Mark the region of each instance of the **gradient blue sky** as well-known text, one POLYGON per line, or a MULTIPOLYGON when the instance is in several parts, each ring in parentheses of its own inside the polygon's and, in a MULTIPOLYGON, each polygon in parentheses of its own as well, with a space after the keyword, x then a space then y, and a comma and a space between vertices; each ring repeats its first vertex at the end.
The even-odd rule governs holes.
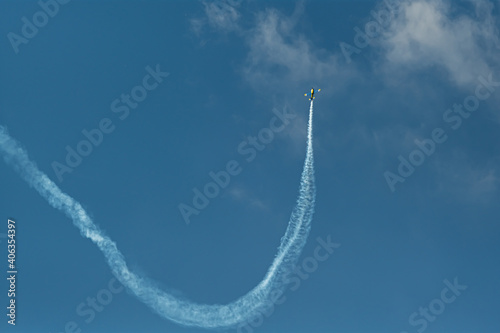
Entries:
MULTIPOLYGON (((498 332, 500 300, 499 236, 500 137, 498 109, 500 87, 493 86, 491 94, 456 130, 442 118, 445 111, 475 92, 479 76, 500 81, 499 1, 410 1, 394 5, 397 10, 378 35, 347 62, 339 43, 355 46, 355 28, 365 29, 373 14, 387 9, 387 3, 374 1, 75 1, 68 2, 16 54, 7 36, 11 32, 20 34, 24 15, 30 20, 40 8, 36 1, 0 1, 0 122, 28 151, 33 161, 67 193, 80 201, 123 252, 130 266, 168 289, 201 303, 226 303, 246 293, 262 279, 274 255, 295 202, 304 155, 308 100, 302 95, 313 86, 323 88, 315 102, 315 150, 317 203, 312 230, 302 258, 312 256, 319 236, 342 245, 308 277, 255 331, 264 333, 417 332, 423 325, 411 325, 408 317, 440 296, 446 279, 467 285, 467 289, 425 328, 425 332, 498 332), (179 203, 191 204, 193 187, 201 188, 210 181, 209 172, 221 170, 233 159, 241 162, 243 171, 187 225, 178 210, 179 203), (59 183, 51 165, 55 161, 64 163, 66 145, 74 148, 83 137, 81 130, 96 128, 103 117, 111 119, 116 129, 59 183), (387 171, 397 173, 400 155, 407 159, 419 140, 430 138, 434 128, 442 128, 449 138, 392 192, 383 174, 387 171), (111 102, 142 82, 147 66, 158 66, 170 75, 124 120, 111 111, 111 102), (238 145, 270 124, 274 109, 297 115, 251 163, 238 153, 238 145)), ((154 332, 177 333, 206 331, 178 326, 158 316, 128 293, 122 292, 88 323, 75 312, 78 306, 107 286, 113 277, 101 253, 89 240, 82 238, 72 223, 25 184, 5 163, 0 163, 0 233, 6 233, 7 217, 15 218, 18 226, 18 320, 15 329, 7 325, 4 310, 0 315, 0 332, 64 332, 66 323, 74 321, 82 332, 154 332)), ((6 241, 0 234, 1 271, 6 271, 6 241)), ((6 305, 6 280, 0 284, 0 303, 6 305)))

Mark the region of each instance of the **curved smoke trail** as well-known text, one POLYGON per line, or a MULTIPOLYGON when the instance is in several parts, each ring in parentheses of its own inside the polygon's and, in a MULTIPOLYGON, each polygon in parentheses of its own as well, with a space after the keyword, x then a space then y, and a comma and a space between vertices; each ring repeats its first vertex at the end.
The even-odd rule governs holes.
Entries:
POLYGON ((271 297, 276 291, 282 292, 287 284, 288 276, 292 271, 306 243, 314 210, 315 194, 312 136, 313 103, 311 99, 309 115, 307 145, 307 151, 302 174, 297 202, 292 212, 287 230, 281 240, 276 256, 262 281, 245 295, 227 305, 204 305, 174 296, 158 288, 155 283, 137 275, 128 268, 124 258, 114 242, 98 228, 83 208, 80 203, 61 191, 29 158, 26 152, 17 141, 9 136, 6 129, 0 125, 0 150, 4 156, 4 160, 32 187, 55 208, 60 210, 68 216, 84 237, 88 238, 97 245, 105 257, 114 275, 128 290, 162 317, 182 325, 214 329, 234 327, 240 323, 247 322, 272 305, 271 297))

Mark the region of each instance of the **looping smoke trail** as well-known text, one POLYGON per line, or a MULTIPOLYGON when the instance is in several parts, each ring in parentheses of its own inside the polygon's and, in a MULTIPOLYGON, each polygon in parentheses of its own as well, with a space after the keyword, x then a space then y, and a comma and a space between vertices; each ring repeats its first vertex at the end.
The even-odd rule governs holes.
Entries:
POLYGON ((272 305, 270 295, 276 291, 283 291, 288 281, 287 277, 292 271, 307 240, 314 210, 315 194, 312 136, 313 103, 311 99, 308 127, 307 149, 297 202, 292 212, 287 230, 281 240, 276 256, 262 281, 245 295, 227 305, 204 305, 174 296, 158 288, 154 282, 137 275, 129 269, 123 256, 113 241, 99 229, 83 208, 80 203, 61 191, 29 158, 26 152, 16 140, 10 137, 6 129, 0 125, 0 151, 8 164, 53 207, 62 211, 70 218, 83 236, 93 241, 102 252, 116 278, 134 295, 162 317, 182 325, 216 329, 230 328, 249 320, 272 305))

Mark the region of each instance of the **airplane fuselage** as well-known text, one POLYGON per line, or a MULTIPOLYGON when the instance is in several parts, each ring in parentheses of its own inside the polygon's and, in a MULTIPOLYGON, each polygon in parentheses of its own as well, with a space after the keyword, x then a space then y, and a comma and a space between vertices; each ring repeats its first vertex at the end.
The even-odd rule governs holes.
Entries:
MULTIPOLYGON (((309 99, 312 100, 315 98, 314 95, 315 91, 314 88, 311 88, 310 97, 309 99)), ((306 96, 307 96, 307 94, 303 94, 306 96)), ((321 89, 318 89, 319 92, 321 89)))

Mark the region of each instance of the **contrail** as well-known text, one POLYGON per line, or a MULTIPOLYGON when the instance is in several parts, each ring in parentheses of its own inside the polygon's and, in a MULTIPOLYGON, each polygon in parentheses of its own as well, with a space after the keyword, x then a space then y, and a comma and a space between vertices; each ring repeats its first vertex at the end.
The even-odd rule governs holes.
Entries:
POLYGON ((155 282, 136 274, 129 269, 123 255, 114 243, 92 220, 79 202, 60 190, 58 186, 31 161, 19 142, 10 137, 5 127, 0 125, 0 150, 6 162, 10 166, 53 207, 60 210, 70 218, 83 236, 88 238, 97 245, 104 255, 113 274, 128 290, 162 317, 182 325, 200 327, 210 329, 227 329, 248 321, 272 306, 271 296, 277 291, 283 291, 306 242, 314 212, 315 192, 312 137, 313 129, 313 101, 311 100, 309 114, 306 157, 300 183, 298 200, 292 212, 286 232, 282 238, 276 255, 262 281, 245 295, 226 305, 210 305, 200 304, 170 294, 160 289, 155 282))

